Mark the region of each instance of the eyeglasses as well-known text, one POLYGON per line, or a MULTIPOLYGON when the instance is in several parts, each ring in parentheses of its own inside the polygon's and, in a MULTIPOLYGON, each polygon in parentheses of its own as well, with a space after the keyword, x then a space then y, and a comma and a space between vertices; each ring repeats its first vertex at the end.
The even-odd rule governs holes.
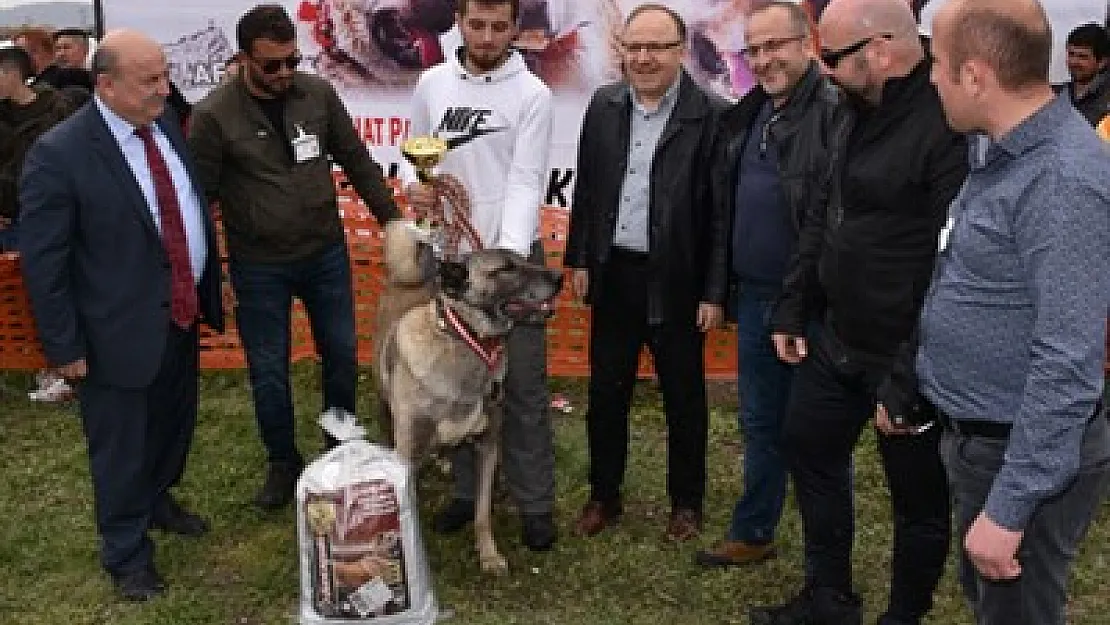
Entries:
POLYGON ((285 58, 262 60, 255 59, 263 73, 270 74, 276 74, 281 70, 283 65, 291 71, 296 69, 304 58, 298 53, 289 56, 285 58))
POLYGON ((805 35, 798 35, 790 37, 773 39, 769 39, 762 43, 748 46, 739 51, 744 58, 749 59, 756 57, 761 53, 768 54, 773 54, 779 52, 789 44, 805 39, 805 35))
POLYGON ((820 60, 830 69, 835 69, 839 63, 847 57, 858 52, 878 38, 887 39, 892 39, 892 34, 880 34, 862 39, 846 47, 836 50, 821 49, 819 56, 820 60))
POLYGON ((627 42, 622 42, 621 46, 626 53, 630 54, 634 54, 642 52, 646 52, 650 54, 656 54, 666 50, 674 49, 682 45, 684 41, 674 41, 672 42, 645 42, 641 43, 627 42))

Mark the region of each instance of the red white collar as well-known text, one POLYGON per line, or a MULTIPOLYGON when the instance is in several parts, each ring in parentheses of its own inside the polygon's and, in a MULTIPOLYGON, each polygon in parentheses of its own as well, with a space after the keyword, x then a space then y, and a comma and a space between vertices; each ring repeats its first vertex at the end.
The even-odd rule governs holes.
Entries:
POLYGON ((440 298, 435 299, 438 322, 441 327, 451 329, 487 366, 491 372, 498 368, 504 355, 504 341, 502 337, 480 338, 462 321, 452 307, 444 303, 440 298))

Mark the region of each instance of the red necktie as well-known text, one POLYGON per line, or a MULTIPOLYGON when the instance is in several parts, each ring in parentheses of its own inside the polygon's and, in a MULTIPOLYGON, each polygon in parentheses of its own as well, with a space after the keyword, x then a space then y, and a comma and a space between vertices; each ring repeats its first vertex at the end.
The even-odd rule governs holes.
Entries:
POLYGON ((163 245, 170 262, 171 276, 171 320, 182 329, 189 329, 198 315, 197 293, 192 270, 189 249, 182 216, 175 187, 165 161, 155 142, 150 125, 136 129, 136 134, 143 140, 149 169, 152 175, 159 212, 163 245))

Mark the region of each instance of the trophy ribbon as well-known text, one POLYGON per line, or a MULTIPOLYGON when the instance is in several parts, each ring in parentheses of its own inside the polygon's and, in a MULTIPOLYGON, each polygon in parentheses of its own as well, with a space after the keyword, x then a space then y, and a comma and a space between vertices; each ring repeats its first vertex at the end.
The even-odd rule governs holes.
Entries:
POLYGON ((479 236, 470 221, 471 207, 469 196, 463 184, 453 174, 433 174, 433 168, 440 163, 448 148, 445 140, 435 137, 415 137, 407 140, 401 145, 401 152, 416 170, 418 179, 432 188, 434 196, 434 203, 429 213, 418 220, 417 226, 433 231, 432 240, 440 239, 434 245, 438 254, 445 258, 454 259, 458 257, 460 241, 465 237, 471 250, 478 250, 484 247, 479 236))

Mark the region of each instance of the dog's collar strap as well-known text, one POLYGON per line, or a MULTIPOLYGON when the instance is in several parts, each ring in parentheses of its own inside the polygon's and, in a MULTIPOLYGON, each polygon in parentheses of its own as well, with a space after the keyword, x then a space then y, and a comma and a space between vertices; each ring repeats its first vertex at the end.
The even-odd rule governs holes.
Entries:
POLYGON ((467 345, 477 355, 484 361, 490 371, 496 370, 500 363, 504 353, 504 345, 500 336, 483 340, 477 337, 473 333, 458 316, 452 308, 437 299, 436 307, 442 314, 441 318, 467 345))

